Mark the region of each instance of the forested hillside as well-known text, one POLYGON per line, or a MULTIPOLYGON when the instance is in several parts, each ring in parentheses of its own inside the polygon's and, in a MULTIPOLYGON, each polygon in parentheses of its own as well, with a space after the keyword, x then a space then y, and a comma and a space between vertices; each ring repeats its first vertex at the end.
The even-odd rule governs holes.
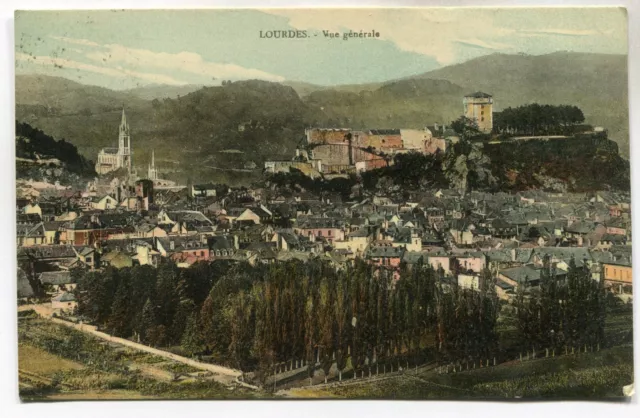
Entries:
MULTIPOLYGON (((265 158, 290 159, 307 126, 366 128, 420 128, 435 123, 448 124, 462 113, 462 95, 479 89, 493 95, 496 111, 533 103, 576 106, 584 111, 585 123, 607 128, 610 139, 616 142, 623 157, 628 157, 627 56, 596 54, 556 53, 541 56, 490 55, 402 80, 358 86, 315 86, 304 83, 273 83, 253 80, 225 83, 221 86, 207 87, 179 97, 148 100, 141 99, 134 91, 118 92, 54 77, 18 75, 16 83, 16 118, 59 138, 66 138, 92 160, 101 148, 116 145, 121 108, 124 104, 131 127, 135 166, 144 171, 149 161, 152 149, 156 149, 156 160, 163 176, 179 180, 251 181, 258 177, 265 158)), ((156 85, 152 90, 165 91, 156 85)))
POLYGON ((26 123, 16 122, 16 156, 17 178, 39 179, 45 177, 55 178, 63 183, 69 181, 73 178, 86 178, 95 176, 93 162, 87 159, 79 153, 77 147, 63 139, 57 140, 38 129, 32 127, 26 123))

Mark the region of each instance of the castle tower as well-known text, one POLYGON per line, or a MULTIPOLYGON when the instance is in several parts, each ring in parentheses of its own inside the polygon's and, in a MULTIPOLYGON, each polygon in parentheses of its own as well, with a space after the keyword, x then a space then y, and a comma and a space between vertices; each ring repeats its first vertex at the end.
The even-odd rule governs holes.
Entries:
POLYGON ((481 92, 477 92, 467 95, 463 98, 464 112, 464 116, 469 119, 475 120, 478 126, 479 130, 485 133, 491 133, 493 126, 493 99, 491 95, 481 92))
POLYGON ((123 106, 121 122, 119 129, 118 164, 118 168, 126 167, 129 173, 131 173, 131 157, 130 136, 128 123, 127 123, 125 111, 123 106))

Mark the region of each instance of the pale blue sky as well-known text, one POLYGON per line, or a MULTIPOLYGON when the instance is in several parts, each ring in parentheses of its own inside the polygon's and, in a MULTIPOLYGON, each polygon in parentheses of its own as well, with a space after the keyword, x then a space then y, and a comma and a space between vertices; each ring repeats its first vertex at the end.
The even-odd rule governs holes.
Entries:
POLYGON ((376 82, 417 74, 491 53, 513 53, 542 54, 565 50, 569 51, 625 54, 627 50, 626 15, 622 9, 608 8, 504 9, 367 9, 313 10, 277 9, 262 11, 253 10, 127 11, 32 11, 16 13, 16 70, 17 74, 36 73, 61 76, 85 83, 119 89, 154 83, 171 84, 218 84, 220 80, 256 78, 271 80, 294 80, 326 85, 376 82), (268 40, 259 38, 259 31, 297 29, 309 31, 309 39, 268 40), (380 39, 324 39, 322 29, 334 31, 379 31, 380 39))

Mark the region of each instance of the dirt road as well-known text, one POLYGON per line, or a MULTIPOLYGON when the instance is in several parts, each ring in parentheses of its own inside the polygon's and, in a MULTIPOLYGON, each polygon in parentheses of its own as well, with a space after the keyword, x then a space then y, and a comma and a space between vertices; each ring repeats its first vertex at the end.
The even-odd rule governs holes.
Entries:
POLYGON ((32 305, 25 305, 18 307, 18 311, 22 311, 33 310, 41 316, 58 324, 69 327, 105 340, 171 360, 185 364, 201 370, 208 371, 213 374, 213 379, 228 386, 234 385, 238 385, 258 391, 258 387, 239 381, 238 378, 242 375, 241 371, 217 365, 201 362, 129 340, 113 336, 97 330, 97 327, 91 325, 79 323, 74 323, 57 318, 52 317, 53 311, 50 304, 34 304, 32 305))

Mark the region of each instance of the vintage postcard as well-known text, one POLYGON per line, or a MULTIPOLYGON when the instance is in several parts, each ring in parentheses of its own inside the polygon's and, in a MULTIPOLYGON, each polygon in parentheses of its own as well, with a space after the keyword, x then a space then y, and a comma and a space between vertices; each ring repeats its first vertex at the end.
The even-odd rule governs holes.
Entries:
POLYGON ((19 391, 22 401, 157 399, 326 399, 625 400, 634 393, 633 366, 631 220, 627 70, 627 14, 623 8, 381 8, 349 9, 17 11, 15 15, 15 135, 19 391))

